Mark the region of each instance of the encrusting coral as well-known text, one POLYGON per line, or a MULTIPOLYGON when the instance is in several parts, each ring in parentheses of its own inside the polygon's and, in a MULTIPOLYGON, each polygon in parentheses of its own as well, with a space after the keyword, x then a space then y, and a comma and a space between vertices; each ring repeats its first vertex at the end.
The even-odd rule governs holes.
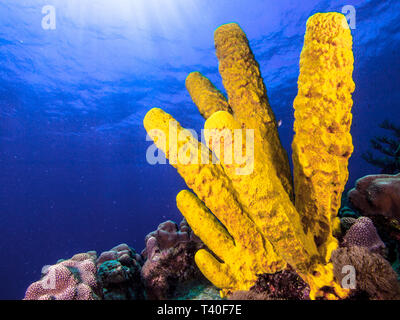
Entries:
POLYGON ((186 85, 201 114, 206 118, 206 146, 198 142, 191 132, 181 127, 172 116, 157 108, 150 110, 144 120, 145 129, 195 194, 185 190, 177 195, 177 205, 193 230, 213 253, 203 249, 196 252, 195 261, 205 276, 225 294, 240 290, 247 290, 254 285, 259 274, 283 271, 289 263, 310 287, 310 298, 323 298, 332 299, 345 297, 349 293, 335 282, 332 264, 328 262, 332 251, 338 247, 333 233, 340 228, 340 221, 336 217, 347 176, 347 161, 353 150, 350 133, 353 83, 352 79, 353 61, 351 32, 343 15, 337 13, 315 14, 308 20, 304 46, 300 62, 299 91, 295 103, 295 137, 293 143, 294 189, 287 155, 280 142, 275 117, 269 105, 265 86, 244 32, 234 23, 221 26, 215 33, 215 43, 220 72, 229 101, 201 74, 193 73, 186 79, 186 85), (225 155, 234 149, 235 162, 226 161, 225 155), (225 148, 222 153, 214 138, 224 139, 225 148), (248 128, 253 134, 253 145, 248 143, 248 128), (236 161, 236 156, 244 154, 244 162, 236 161), (220 163, 213 163, 215 155, 219 157, 220 163), (295 204, 293 191, 297 191, 295 204), (237 135, 238 129, 244 129, 237 135))

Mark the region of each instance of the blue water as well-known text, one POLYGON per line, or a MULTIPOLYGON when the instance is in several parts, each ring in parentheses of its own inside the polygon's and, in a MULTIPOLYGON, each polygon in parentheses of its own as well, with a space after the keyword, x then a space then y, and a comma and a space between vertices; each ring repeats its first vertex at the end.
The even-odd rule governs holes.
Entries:
POLYGON ((170 165, 150 166, 145 159, 146 148, 152 143, 146 141, 142 121, 145 114, 151 107, 160 107, 174 115, 183 126, 199 130, 204 122, 185 89, 184 81, 188 73, 198 70, 208 77, 222 90, 213 43, 213 32, 220 24, 237 21, 247 34, 266 83, 271 104, 277 117, 283 124, 279 129, 283 144, 289 151, 292 138, 293 112, 292 103, 297 91, 298 64, 307 18, 315 12, 340 11, 344 5, 353 5, 356 10, 356 29, 352 30, 354 41, 355 67, 354 76, 355 84, 352 131, 355 149, 349 165, 350 175, 348 189, 358 177, 379 171, 361 159, 361 154, 369 149, 369 139, 381 132, 377 125, 386 118, 400 122, 400 1, 338 1, 160 0, 26 0, 1 0, 0 8, 0 299, 21 299, 29 283, 39 279, 41 267, 80 252, 91 250, 104 251, 124 241, 140 251, 144 248, 144 237, 165 219, 182 220, 175 204, 175 195, 186 185, 170 165), (52 4, 56 10, 56 30, 42 29, 42 8, 52 4))

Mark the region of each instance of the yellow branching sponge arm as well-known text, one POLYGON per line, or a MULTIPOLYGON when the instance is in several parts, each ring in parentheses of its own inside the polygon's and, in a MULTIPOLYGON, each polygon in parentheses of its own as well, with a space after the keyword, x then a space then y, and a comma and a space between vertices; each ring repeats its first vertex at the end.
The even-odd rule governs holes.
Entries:
POLYGON ((187 191, 181 192, 177 198, 177 205, 195 232, 224 263, 220 263, 208 253, 200 253, 196 260, 200 268, 212 282, 226 291, 247 290, 254 284, 258 273, 273 273, 282 269, 287 264, 275 252, 272 245, 261 233, 237 200, 238 196, 224 170, 220 164, 212 163, 212 155, 209 149, 197 141, 190 132, 181 127, 174 118, 160 109, 154 108, 147 113, 144 120, 145 129, 158 147, 165 153, 170 162, 184 179, 189 188, 195 192, 197 196, 187 191), (235 244, 231 250, 231 244, 230 237, 235 244), (208 265, 205 261, 213 263, 208 265), (217 224, 222 223, 223 227, 217 224), (206 164, 205 160, 210 160, 206 164))
POLYGON ((278 255, 294 268, 298 273, 309 285, 311 289, 310 294, 312 298, 321 297, 332 298, 346 294, 334 280, 332 265, 324 263, 321 259, 311 234, 305 236, 301 223, 300 217, 274 170, 269 169, 271 165, 268 158, 264 154, 262 148, 253 147, 252 140, 244 137, 248 135, 241 128, 240 124, 228 112, 220 111, 213 114, 205 123, 205 133, 207 145, 215 152, 220 155, 220 159, 225 171, 238 195, 238 199, 244 210, 257 227, 260 232, 273 246, 278 255), (238 153, 251 159, 246 159, 245 163, 254 163, 253 171, 247 170, 245 175, 238 174, 238 169, 243 169, 243 165, 230 158, 238 159, 238 153), (224 157, 227 152, 232 153, 235 157, 224 157), (217 149, 222 145, 226 146, 223 152, 217 149), (332 292, 324 291, 328 286, 332 292), (218 143, 218 139, 223 140, 225 143, 218 143), (238 149, 238 142, 242 144, 238 149), (248 149, 252 149, 250 153, 248 149))
POLYGON ((226 174, 232 182, 232 186, 237 191, 240 203, 249 216, 259 229, 272 244, 279 255, 295 269, 305 272, 309 271, 313 263, 318 263, 318 251, 311 236, 306 238, 301 225, 299 215, 274 170, 270 170, 270 159, 264 156, 262 149, 253 144, 252 136, 246 137, 247 133, 253 130, 242 130, 240 125, 228 112, 220 111, 213 114, 205 123, 205 134, 208 147, 218 154, 222 155, 220 159, 226 174), (215 148, 223 144, 226 149, 232 149, 233 157, 227 157, 215 148), (239 158, 239 154, 249 157, 243 162, 247 164, 247 171, 235 159, 239 158), (227 144, 227 140, 232 140, 233 143, 227 144))
POLYGON ((231 23, 220 26, 214 33, 216 52, 219 62, 219 69, 228 98, 229 104, 233 111, 235 119, 244 127, 248 129, 255 129, 255 138, 263 141, 259 144, 268 156, 272 165, 270 169, 274 169, 279 177, 287 193, 292 199, 293 193, 292 180, 287 153, 283 148, 280 141, 277 129, 277 125, 274 114, 269 104, 266 89, 260 72, 258 63, 255 59, 250 47, 246 36, 242 29, 236 23, 231 23))
POLYGON ((191 72, 186 79, 186 87, 193 101, 197 107, 199 111, 205 119, 209 118, 214 112, 221 111, 226 111, 232 113, 232 111, 226 99, 222 93, 212 84, 210 80, 198 72, 191 72))
POLYGON ((351 33, 344 16, 338 13, 319 13, 309 18, 300 60, 300 73, 298 81, 298 94, 294 101, 295 115, 293 148, 294 182, 296 198, 296 207, 302 218, 302 222, 305 232, 313 235, 321 256, 328 262, 332 251, 337 248, 337 240, 333 237, 333 233, 338 224, 337 213, 340 206, 341 195, 348 177, 347 163, 353 150, 352 139, 350 133, 352 99, 351 95, 355 87, 352 77, 353 65, 352 40, 351 33))

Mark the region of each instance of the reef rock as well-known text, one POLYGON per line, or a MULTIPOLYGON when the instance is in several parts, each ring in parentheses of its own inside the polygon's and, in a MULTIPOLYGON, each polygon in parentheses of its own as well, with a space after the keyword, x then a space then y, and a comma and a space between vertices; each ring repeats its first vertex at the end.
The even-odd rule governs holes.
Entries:
POLYGON ((194 261, 194 254, 200 248, 204 247, 203 243, 194 235, 184 219, 179 226, 172 221, 168 221, 161 223, 156 230, 145 237, 146 247, 142 254, 146 260, 142 268, 141 273, 147 296, 148 299, 166 299, 172 297, 173 293, 179 286, 192 281, 204 281, 204 280, 194 261))

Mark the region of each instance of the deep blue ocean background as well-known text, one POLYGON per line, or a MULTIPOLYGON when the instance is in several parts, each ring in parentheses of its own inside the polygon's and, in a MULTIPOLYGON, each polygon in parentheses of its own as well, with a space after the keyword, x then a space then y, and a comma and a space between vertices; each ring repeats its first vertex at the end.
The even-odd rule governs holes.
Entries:
POLYGON ((363 175, 380 172, 361 159, 361 154, 370 149, 369 140, 375 135, 384 133, 378 126, 385 118, 400 123, 400 0, 371 1, 204 0, 1 0, 0 9, 0 299, 21 299, 30 283, 39 279, 42 266, 77 253, 95 250, 99 253, 125 241, 139 252, 144 248, 144 236, 168 218, 178 222, 183 218, 175 206, 175 196, 186 185, 170 165, 150 166, 145 159, 146 149, 152 143, 146 141, 142 121, 145 114, 151 107, 161 107, 176 118, 183 126, 199 130, 204 123, 185 88, 185 79, 190 71, 200 71, 223 90, 214 49, 213 32, 220 24, 237 21, 247 34, 267 87, 271 104, 276 115, 283 123, 279 130, 284 147, 289 151, 292 138, 293 112, 292 104, 297 92, 298 65, 307 18, 316 12, 341 11, 344 5, 353 5, 356 10, 356 29, 353 29, 355 62, 354 78, 355 84, 352 133, 355 149, 349 164, 350 175, 347 190, 363 175), (56 7, 56 30, 42 29, 42 8, 45 4, 56 7))

